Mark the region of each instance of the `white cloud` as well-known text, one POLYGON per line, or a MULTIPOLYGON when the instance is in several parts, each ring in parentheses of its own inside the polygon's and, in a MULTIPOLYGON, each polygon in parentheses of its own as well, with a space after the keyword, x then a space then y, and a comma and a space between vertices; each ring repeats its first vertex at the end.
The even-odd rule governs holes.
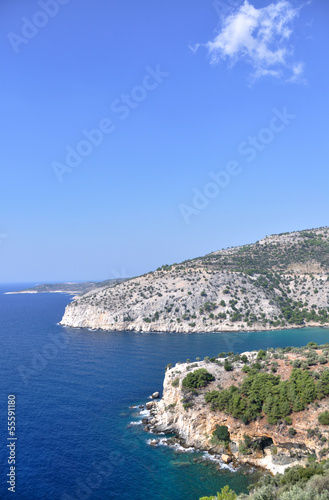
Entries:
POLYGON ((294 82, 303 81, 304 64, 294 60, 294 50, 290 43, 290 39, 293 33, 293 22, 298 15, 301 7, 295 8, 288 0, 280 0, 270 4, 266 7, 257 9, 246 0, 243 5, 236 9, 222 20, 221 29, 214 39, 205 44, 208 49, 211 63, 216 64, 224 59, 232 65, 242 60, 253 67, 252 78, 254 80, 263 76, 270 76, 294 82))

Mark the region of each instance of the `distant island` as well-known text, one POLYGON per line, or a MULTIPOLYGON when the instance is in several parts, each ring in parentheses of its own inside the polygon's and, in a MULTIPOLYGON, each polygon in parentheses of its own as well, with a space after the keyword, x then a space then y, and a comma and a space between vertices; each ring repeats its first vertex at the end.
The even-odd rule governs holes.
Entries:
POLYGON ((205 256, 170 265, 164 265, 155 271, 135 278, 92 288, 75 299, 67 306, 61 324, 74 327, 84 327, 114 331, 204 332, 229 331, 255 331, 329 325, 329 227, 321 228, 269 236, 255 243, 213 252, 205 256))
POLYGON ((100 282, 73 282, 50 284, 45 284, 37 285, 33 287, 26 289, 16 291, 12 292, 5 292, 5 294, 13 294, 54 293, 65 293, 73 295, 81 295, 86 293, 92 290, 112 286, 113 284, 121 282, 126 279, 110 279, 100 282))

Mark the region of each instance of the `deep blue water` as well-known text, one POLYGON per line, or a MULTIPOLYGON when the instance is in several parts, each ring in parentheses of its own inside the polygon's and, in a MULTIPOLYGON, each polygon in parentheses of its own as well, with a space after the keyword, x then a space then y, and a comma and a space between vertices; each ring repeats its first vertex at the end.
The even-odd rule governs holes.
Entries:
POLYGON ((25 500, 42 499, 72 499, 197 500, 199 496, 213 494, 227 483, 238 492, 245 491, 255 476, 239 471, 219 470, 216 463, 201 459, 201 454, 178 452, 163 446, 154 448, 145 443, 149 437, 139 425, 129 426, 130 422, 138 420, 139 416, 128 406, 145 402, 151 393, 162 388, 164 369, 167 363, 215 355, 222 351, 241 352, 245 350, 292 345, 301 346, 312 340, 322 343, 329 342, 329 329, 307 329, 265 333, 194 334, 114 333, 64 328, 58 325, 66 305, 71 299, 68 295, 54 294, 26 295, 3 295, 2 292, 19 288, 17 284, 0 287, 0 369, 1 379, 0 402, 0 498, 10 498, 14 495, 7 492, 7 445, 6 411, 8 394, 15 394, 17 402, 17 471, 16 498, 25 500))

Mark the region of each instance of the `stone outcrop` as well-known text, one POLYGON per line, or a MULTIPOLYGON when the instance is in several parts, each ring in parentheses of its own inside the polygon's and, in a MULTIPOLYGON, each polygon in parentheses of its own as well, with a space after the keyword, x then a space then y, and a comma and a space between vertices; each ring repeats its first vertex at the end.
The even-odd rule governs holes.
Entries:
MULTIPOLYGON (((218 388, 227 388, 231 385, 238 385, 245 375, 241 370, 243 363, 237 363, 233 372, 226 372, 223 367, 215 363, 202 361, 194 364, 186 363, 178 364, 174 367, 166 370, 163 387, 163 396, 161 400, 157 400, 151 410, 147 430, 156 433, 174 433, 179 443, 186 447, 193 447, 199 450, 205 450, 221 456, 224 462, 248 463, 265 468, 274 473, 283 472, 285 468, 297 464, 305 464, 309 454, 314 455, 319 459, 328 457, 329 448, 323 453, 326 439, 329 438, 327 427, 319 425, 317 416, 329 407, 329 398, 325 398, 314 405, 310 405, 303 411, 291 414, 293 425, 289 426, 283 422, 273 425, 269 425, 264 415, 246 425, 229 415, 219 411, 212 411, 210 405, 206 403, 204 397, 205 393, 218 388), (182 380, 196 368, 204 368, 216 378, 205 388, 198 390, 196 394, 192 395, 182 387, 182 380), (226 425, 230 434, 230 443, 226 449, 213 438, 213 433, 218 425, 226 425), (247 449, 242 446, 246 435, 250 438, 252 443, 258 443, 257 447, 247 449), (310 437, 308 432, 310 428, 319 430, 317 436, 310 437), (292 437, 289 432, 292 427, 297 433, 292 437), (322 439, 318 438, 321 432, 322 439)), ((290 371, 285 362, 279 360, 278 372, 283 380, 288 378, 290 371)), ((251 361, 256 358, 256 353, 245 353, 251 361)), ((295 355, 291 354, 290 359, 296 359, 295 355)))

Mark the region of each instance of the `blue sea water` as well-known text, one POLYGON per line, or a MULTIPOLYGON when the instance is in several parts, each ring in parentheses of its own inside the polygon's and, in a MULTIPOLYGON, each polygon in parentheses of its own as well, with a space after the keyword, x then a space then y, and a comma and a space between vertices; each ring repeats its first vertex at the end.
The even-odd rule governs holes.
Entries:
POLYGON ((0 372, 1 378, 0 403, 0 498, 12 498, 13 494, 8 492, 7 399, 9 394, 15 394, 17 420, 16 463, 16 498, 24 500, 45 499, 67 499, 197 500, 200 496, 214 494, 227 483, 237 492, 247 491, 247 486, 260 474, 249 469, 241 469, 236 472, 218 467, 218 463, 207 460, 202 453, 184 453, 165 446, 151 447, 146 442, 151 436, 142 431, 142 425, 130 425, 141 418, 137 410, 128 407, 145 403, 152 392, 161 391, 166 363, 215 355, 223 351, 241 352, 245 350, 292 345, 301 346, 312 340, 321 343, 329 342, 329 329, 303 329, 274 332, 210 334, 116 333, 67 328, 57 325, 71 297, 63 294, 4 295, 3 292, 20 288, 17 284, 0 287, 0 372))

